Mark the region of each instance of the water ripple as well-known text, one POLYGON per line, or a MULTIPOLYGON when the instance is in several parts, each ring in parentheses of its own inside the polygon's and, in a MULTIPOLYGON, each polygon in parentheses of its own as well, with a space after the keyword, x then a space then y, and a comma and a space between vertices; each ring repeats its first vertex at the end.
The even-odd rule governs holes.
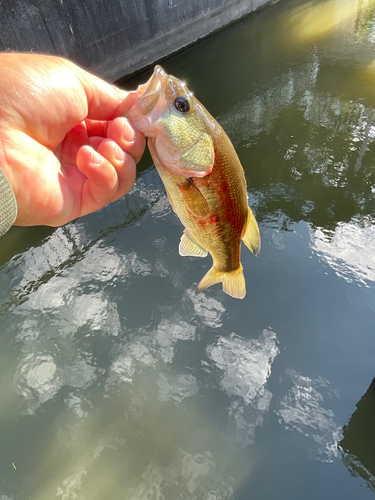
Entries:
POLYGON ((337 446, 341 433, 341 426, 333 411, 326 407, 328 399, 337 397, 336 393, 329 382, 320 377, 315 379, 299 374, 295 369, 287 369, 282 378, 282 382, 290 387, 280 403, 280 407, 276 412, 279 418, 280 423, 284 426, 286 430, 295 431, 310 439, 311 443, 308 449, 311 458, 324 462, 331 462, 339 455, 337 446))
POLYGON ((375 220, 368 216, 367 218, 360 221, 354 219, 348 223, 343 222, 338 224, 334 231, 329 231, 318 228, 312 234, 313 241, 312 246, 313 250, 326 261, 339 277, 343 278, 349 282, 356 282, 369 287, 369 282, 375 282, 375 220))
POLYGON ((207 347, 207 355, 223 373, 220 379, 220 387, 231 399, 228 411, 235 428, 235 439, 238 445, 245 447, 254 442, 256 428, 263 425, 265 417, 269 410, 272 394, 266 387, 267 381, 270 375, 273 362, 279 351, 276 334, 269 329, 265 329, 257 339, 245 339, 233 333, 230 337, 220 337, 216 344, 207 347))

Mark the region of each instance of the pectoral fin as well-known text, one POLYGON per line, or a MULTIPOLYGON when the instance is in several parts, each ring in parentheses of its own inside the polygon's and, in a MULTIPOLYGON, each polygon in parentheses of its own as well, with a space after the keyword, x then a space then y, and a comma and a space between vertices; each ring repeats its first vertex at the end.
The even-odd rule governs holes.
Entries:
POLYGON ((190 237, 189 233, 185 230, 181 238, 179 246, 179 254, 182 256, 206 257, 208 253, 205 249, 198 244, 190 237))
POLYGON ((178 185, 183 195, 183 199, 184 203, 189 210, 192 214, 198 217, 204 217, 208 215, 209 211, 209 206, 206 200, 200 191, 195 185, 192 179, 189 178, 181 180, 178 185))
POLYGON ((248 206, 248 215, 247 222, 244 234, 242 239, 245 244, 254 255, 258 255, 261 245, 260 241, 260 237, 258 225, 253 213, 248 206))

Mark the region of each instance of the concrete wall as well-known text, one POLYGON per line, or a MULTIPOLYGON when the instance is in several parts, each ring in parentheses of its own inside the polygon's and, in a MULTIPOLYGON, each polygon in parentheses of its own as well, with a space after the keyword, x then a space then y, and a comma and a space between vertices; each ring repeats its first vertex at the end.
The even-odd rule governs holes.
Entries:
POLYGON ((0 51, 30 51, 54 54, 65 56, 109 80, 114 80, 138 70, 180 49, 260 7, 271 0, 1 0, 0 5, 0 51))

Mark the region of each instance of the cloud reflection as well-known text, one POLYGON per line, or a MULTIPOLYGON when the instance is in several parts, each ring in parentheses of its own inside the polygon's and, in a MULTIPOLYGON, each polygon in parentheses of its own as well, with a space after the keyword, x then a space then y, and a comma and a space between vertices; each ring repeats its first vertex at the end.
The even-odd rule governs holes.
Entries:
POLYGON ((256 397, 264 392, 264 386, 270 374, 272 364, 275 357, 279 352, 275 333, 269 330, 264 330, 259 338, 246 340, 233 333, 229 338, 221 337, 215 345, 207 348, 208 355, 212 360, 223 372, 220 382, 222 389, 230 396, 240 396, 246 404, 252 403, 256 397))
POLYGON ((348 223, 339 223, 334 231, 323 230, 319 228, 312 233, 312 248, 321 258, 328 263, 338 276, 349 282, 357 282, 369 287, 369 282, 375 282, 375 221, 370 216, 360 221, 354 220, 348 223))
POLYGON ((245 446, 254 442, 256 427, 263 425, 264 416, 268 412, 272 394, 265 386, 270 375, 273 362, 279 351, 276 334, 269 329, 265 329, 257 339, 245 339, 233 333, 230 337, 220 337, 216 344, 207 347, 207 355, 222 372, 219 384, 222 389, 230 398, 230 404, 229 413, 235 424, 237 442, 245 446))
POLYGON ((188 397, 194 396, 198 393, 199 387, 196 379, 193 375, 187 374, 173 374, 160 373, 156 382, 159 388, 159 400, 164 401, 173 400, 178 404, 188 397))
POLYGON ((329 382, 319 377, 315 379, 299 374, 295 369, 287 369, 282 378, 282 383, 290 388, 281 400, 279 408, 276 412, 279 418, 279 422, 288 430, 295 431, 310 439, 310 446, 307 448, 311 458, 319 460, 323 462, 331 462, 339 455, 337 445, 341 431, 341 426, 333 411, 326 407, 326 402, 328 398, 337 397, 329 382))
POLYGON ((208 452, 192 454, 179 449, 174 463, 167 467, 151 466, 147 469, 143 475, 139 486, 132 491, 131 496, 131 500, 159 499, 161 500, 165 498, 164 490, 171 492, 171 498, 178 498, 184 500, 229 500, 233 498, 233 489, 224 482, 223 478, 217 474, 216 465, 211 453, 208 452))
POLYGON ((91 384, 96 380, 96 368, 78 354, 71 357, 70 362, 67 359, 63 364, 60 356, 54 357, 50 355, 37 355, 32 353, 27 355, 22 359, 17 372, 14 378, 14 386, 17 392, 24 397, 27 402, 27 413, 35 413, 38 407, 53 397, 62 387, 67 386, 71 388, 85 388, 91 384))

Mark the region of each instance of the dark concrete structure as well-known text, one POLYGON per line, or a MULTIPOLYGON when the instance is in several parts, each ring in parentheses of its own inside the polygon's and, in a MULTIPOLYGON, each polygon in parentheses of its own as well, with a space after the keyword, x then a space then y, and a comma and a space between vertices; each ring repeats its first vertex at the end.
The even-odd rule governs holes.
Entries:
POLYGON ((65 56, 109 80, 115 80, 125 75, 130 74, 188 45, 271 1, 269 0, 3 0, 0 4, 0 51, 34 51, 65 56))
POLYGON ((343 427, 343 437, 339 444, 344 453, 343 458, 344 463, 353 475, 358 475, 365 479, 369 487, 375 492, 375 429, 374 425, 375 411, 375 378, 374 378, 367 391, 357 404, 357 408, 353 414, 347 426, 343 427))

